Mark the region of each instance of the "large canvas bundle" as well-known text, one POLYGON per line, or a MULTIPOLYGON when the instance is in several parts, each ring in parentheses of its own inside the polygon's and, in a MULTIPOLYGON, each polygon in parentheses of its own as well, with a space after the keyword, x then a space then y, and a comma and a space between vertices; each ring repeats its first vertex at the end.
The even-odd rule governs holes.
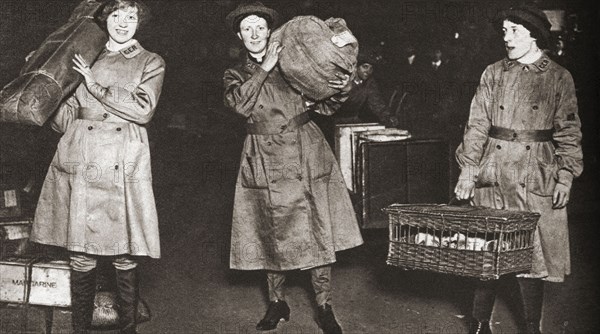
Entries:
POLYGON ((67 23, 47 37, 41 45, 31 56, 21 71, 20 76, 4 87, 0 93, 0 121, 37 125, 43 125, 50 116, 57 108, 62 100, 73 91, 81 82, 82 76, 72 69, 74 54, 80 54, 88 63, 92 63, 101 51, 107 40, 106 34, 94 20, 94 16, 101 7, 102 2, 94 0, 84 0, 76 8, 67 23))
POLYGON ((347 27, 343 19, 333 18, 323 21, 313 16, 297 16, 274 31, 271 37, 271 41, 279 41, 284 47, 279 55, 279 65, 284 76, 290 85, 312 100, 324 100, 340 91, 328 87, 328 80, 336 79, 335 73, 352 74, 356 66, 358 51, 358 42, 347 27))

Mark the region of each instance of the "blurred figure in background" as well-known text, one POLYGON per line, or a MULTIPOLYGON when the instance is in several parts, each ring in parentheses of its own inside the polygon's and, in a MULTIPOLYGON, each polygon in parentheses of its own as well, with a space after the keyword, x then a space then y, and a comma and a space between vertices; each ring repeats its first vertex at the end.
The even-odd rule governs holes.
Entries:
POLYGON ((574 70, 571 68, 573 60, 572 56, 569 50, 567 50, 566 42, 563 38, 559 36, 556 40, 556 42, 550 54, 551 58, 559 64, 564 67, 570 71, 574 70))
POLYGON ((396 118, 398 123, 401 128, 406 129, 413 133, 415 128, 413 123, 415 118, 422 109, 423 97, 423 74, 426 63, 417 53, 416 49, 413 44, 407 44, 404 49, 404 53, 399 59, 396 65, 396 69, 394 72, 394 80, 395 88, 391 95, 388 105, 390 109, 396 118))
POLYGON ((389 127, 397 125, 397 120, 390 112, 388 106, 381 93, 377 82, 374 77, 374 73, 375 67, 378 62, 376 55, 372 54, 367 51, 361 52, 358 57, 358 61, 355 76, 351 83, 352 89, 350 90, 348 99, 341 105, 340 109, 334 116, 336 124, 345 123, 355 123, 376 122, 381 123, 389 127))
POLYGON ((375 66, 378 62, 377 55, 371 52, 367 51, 361 51, 358 56, 358 62, 354 77, 351 83, 351 89, 347 100, 343 102, 339 110, 332 116, 323 116, 315 113, 317 123, 321 128, 328 142, 333 149, 334 146, 335 124, 345 124, 368 123, 374 122, 383 124, 387 127, 395 127, 398 123, 396 117, 392 115, 384 98, 374 77, 375 66))
POLYGON ((455 104, 453 100, 455 98, 453 88, 451 63, 444 57, 441 47, 435 46, 432 50, 429 56, 428 63, 422 66, 421 80, 418 86, 419 108, 409 115, 408 114, 411 126, 410 130, 413 135, 418 137, 433 138, 441 138, 446 139, 448 135, 447 132, 451 129, 448 125, 449 117, 455 104))

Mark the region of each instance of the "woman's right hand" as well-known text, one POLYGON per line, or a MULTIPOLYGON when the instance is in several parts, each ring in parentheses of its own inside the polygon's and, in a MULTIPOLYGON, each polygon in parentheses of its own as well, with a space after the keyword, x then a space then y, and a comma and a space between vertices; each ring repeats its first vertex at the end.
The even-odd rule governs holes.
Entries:
POLYGON ((261 63, 261 68, 268 72, 269 72, 274 68, 278 61, 278 57, 279 53, 283 48, 284 47, 279 44, 281 43, 274 41, 276 42, 269 43, 269 44, 266 51, 265 57, 262 64, 261 63))
POLYGON ((84 78, 86 86, 89 90, 96 82, 95 77, 89 65, 81 55, 75 54, 73 61, 75 65, 73 69, 81 74, 84 78))
POLYGON ((464 179, 458 181, 456 186, 454 190, 456 197, 459 200, 467 200, 473 197, 474 196, 475 182, 469 179, 464 179))

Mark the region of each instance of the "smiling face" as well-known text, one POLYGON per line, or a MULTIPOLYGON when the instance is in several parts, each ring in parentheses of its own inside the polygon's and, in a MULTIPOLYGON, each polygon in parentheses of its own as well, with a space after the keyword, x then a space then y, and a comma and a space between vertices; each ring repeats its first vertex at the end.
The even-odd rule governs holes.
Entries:
POLYGON ((257 58, 262 56, 266 53, 266 49, 270 32, 267 22, 265 19, 255 15, 250 15, 242 20, 240 23, 240 32, 237 33, 238 37, 243 41, 244 45, 251 55, 257 58))
POLYGON ((138 25, 138 19, 137 8, 131 7, 116 10, 109 15, 106 21, 107 29, 110 39, 117 44, 123 44, 132 39, 136 32, 138 25))
POLYGON ((530 31, 522 25, 514 23, 508 20, 504 20, 502 29, 508 58, 512 60, 517 60, 533 52, 537 49, 535 46, 536 40, 531 35, 530 31))
POLYGON ((357 68, 357 73, 356 71, 358 78, 359 78, 364 81, 368 79, 373 73, 373 67, 371 64, 367 63, 361 63, 357 68))

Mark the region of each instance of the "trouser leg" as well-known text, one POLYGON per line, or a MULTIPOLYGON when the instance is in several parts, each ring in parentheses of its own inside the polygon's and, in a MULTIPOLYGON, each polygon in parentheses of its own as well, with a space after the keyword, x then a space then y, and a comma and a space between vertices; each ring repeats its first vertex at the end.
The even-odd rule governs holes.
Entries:
POLYGON ((491 317, 495 301, 497 290, 498 284, 498 280, 494 280, 484 281, 478 280, 475 285, 474 295, 473 302, 473 309, 472 314, 474 319, 480 322, 489 321, 491 317))
POLYGON ((521 299, 526 325, 526 329, 528 334, 540 333, 540 325, 543 305, 544 283, 541 279, 523 278, 516 278, 519 284, 521 295, 521 299))
POLYGON ((269 301, 284 300, 284 289, 285 275, 283 272, 271 271, 267 271, 267 276, 269 297, 269 301))
POLYGON ((137 270, 136 271, 137 263, 133 258, 126 256, 114 258, 113 265, 116 269, 117 303, 119 306, 119 322, 121 330, 121 333, 131 334, 136 333, 137 317, 137 310, 139 298, 139 288, 137 270))
POLYGON ((331 304, 331 265, 327 265, 311 269, 311 280, 315 292, 317 305, 318 303, 317 314, 318 322, 324 334, 342 334, 342 330, 335 317, 331 304))
POLYGON ((331 303, 331 266, 329 265, 318 267, 311 269, 311 280, 316 297, 316 301, 318 306, 323 306, 324 304, 331 303))
POLYGON ((70 279, 71 299, 72 325, 74 334, 84 334, 88 333, 91 326, 94 306, 94 301, 96 289, 96 268, 97 262, 95 258, 82 253, 72 253, 70 257, 71 275, 70 279))
POLYGON ((261 331, 272 330, 276 328, 281 319, 288 321, 290 317, 290 309, 284 299, 284 290, 283 286, 285 281, 285 276, 284 272, 276 271, 267 271, 267 276, 269 299, 270 301, 268 309, 262 320, 257 324, 256 329, 261 331))

